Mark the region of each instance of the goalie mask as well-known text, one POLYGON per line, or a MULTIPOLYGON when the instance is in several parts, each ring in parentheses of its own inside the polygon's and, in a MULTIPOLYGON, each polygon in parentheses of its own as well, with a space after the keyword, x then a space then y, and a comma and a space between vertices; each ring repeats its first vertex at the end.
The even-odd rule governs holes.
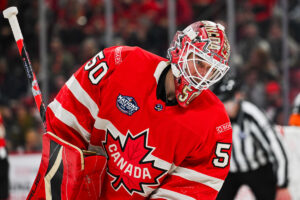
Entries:
POLYGON ((168 58, 171 63, 172 72, 175 77, 175 92, 177 101, 180 106, 184 107, 188 106, 191 101, 200 94, 202 90, 208 89, 212 85, 220 80, 225 75, 229 68, 228 62, 230 51, 230 47, 222 25, 207 21, 200 21, 192 24, 183 30, 176 33, 168 51, 168 58))

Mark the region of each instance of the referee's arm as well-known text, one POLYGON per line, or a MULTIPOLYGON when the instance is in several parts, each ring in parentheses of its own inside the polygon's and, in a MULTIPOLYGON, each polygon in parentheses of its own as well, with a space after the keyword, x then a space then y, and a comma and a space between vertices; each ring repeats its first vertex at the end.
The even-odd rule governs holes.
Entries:
POLYGON ((288 181, 288 161, 285 149, 282 142, 282 139, 279 134, 270 123, 269 125, 265 126, 266 131, 265 131, 267 136, 270 138, 270 143, 271 151, 273 152, 275 160, 276 166, 277 179, 277 183, 278 187, 287 187, 288 181))

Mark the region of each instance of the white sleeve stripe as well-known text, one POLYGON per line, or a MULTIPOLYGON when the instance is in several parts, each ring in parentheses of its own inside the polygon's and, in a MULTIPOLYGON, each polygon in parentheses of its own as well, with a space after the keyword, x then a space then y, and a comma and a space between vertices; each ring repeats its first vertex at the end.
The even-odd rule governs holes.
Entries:
POLYGON ((181 167, 177 167, 173 172, 171 175, 175 175, 191 181, 197 182, 205 185, 217 191, 219 191, 220 190, 222 186, 224 181, 221 179, 220 179, 198 172, 194 170, 181 167))
POLYGON ((248 164, 251 169, 257 169, 259 166, 258 160, 254 156, 256 152, 255 146, 255 142, 253 138, 254 137, 251 137, 250 123, 249 120, 245 120, 243 121, 244 125, 244 132, 246 139, 244 139, 244 146, 245 158, 247 161, 247 166, 248 164), (252 156, 246 156, 248 155, 254 155, 252 156))
POLYGON ((90 133, 83 128, 79 123, 76 117, 70 112, 62 107, 62 105, 55 99, 54 101, 50 103, 48 107, 52 110, 57 119, 58 119, 65 124, 70 127, 74 129, 79 133, 80 133, 82 137, 85 141, 89 143, 90 137, 90 133))
POLYGON ((111 130, 111 132, 114 137, 115 138, 119 137, 121 145, 124 146, 125 140, 126 140, 126 136, 125 136, 108 120, 97 117, 95 121, 94 127, 99 130, 102 130, 107 131, 107 129, 111 130))
POLYGON ((252 104, 246 101, 244 101, 242 105, 245 113, 253 117, 254 117, 254 118, 261 127, 265 127, 268 123, 268 120, 267 119, 261 111, 256 107, 252 104))
POLYGON ((285 173, 287 166, 287 160, 286 153, 281 141, 284 139, 278 137, 280 137, 280 136, 278 132, 274 129, 270 127, 269 127, 267 131, 266 132, 266 136, 269 138, 272 150, 274 155, 275 161, 278 165, 277 172, 277 182, 279 186, 283 185, 286 181, 286 173, 285 173))
POLYGON ((186 200, 196 200, 196 199, 186 195, 180 193, 165 189, 161 188, 159 188, 151 195, 150 199, 157 199, 161 198, 169 200, 183 199, 186 200))
POLYGON ((159 80, 159 78, 160 76, 163 71, 168 65, 169 63, 165 61, 161 61, 157 66, 155 72, 154 71, 154 76, 156 80, 157 84, 159 80))
POLYGON ((232 141, 234 145, 234 148, 231 150, 235 152, 233 154, 238 162, 239 170, 242 172, 246 172, 248 167, 245 158, 242 153, 242 146, 239 132, 242 131, 239 129, 241 129, 240 127, 234 124, 233 127, 232 141))
POLYGON ((287 159, 285 151, 281 143, 281 141, 278 137, 278 133, 273 129, 271 125, 268 121, 268 119, 264 113, 257 108, 252 104, 248 102, 243 102, 242 106, 244 107, 245 112, 250 118, 253 121, 252 126, 255 135, 256 133, 257 132, 262 136, 260 136, 262 143, 268 151, 268 152, 270 156, 269 158, 270 162, 274 162, 279 165, 276 172, 278 177, 277 178, 278 185, 281 185, 285 183, 287 178, 286 176, 287 164, 287 159), (275 161, 271 160, 275 158, 275 161))
POLYGON ((151 154, 152 155, 148 154, 144 159, 144 161, 149 161, 153 160, 155 161, 154 164, 155 167, 158 167, 166 170, 169 171, 173 168, 171 167, 175 165, 173 164, 172 164, 155 156, 151 154))
POLYGON ((94 119, 96 118, 98 113, 99 109, 96 103, 95 102, 89 95, 81 86, 80 84, 73 75, 66 83, 66 85, 79 102, 85 106, 90 112, 94 119))

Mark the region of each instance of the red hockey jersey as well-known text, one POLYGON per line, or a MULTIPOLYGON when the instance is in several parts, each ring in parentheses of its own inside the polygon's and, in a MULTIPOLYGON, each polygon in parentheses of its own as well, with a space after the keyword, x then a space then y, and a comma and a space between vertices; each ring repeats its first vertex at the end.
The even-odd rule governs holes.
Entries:
POLYGON ((165 102, 157 98, 157 87, 159 78, 162 72, 168 65, 167 60, 137 47, 129 47, 122 46, 108 48, 100 52, 84 65, 68 80, 55 99, 47 108, 47 123, 48 131, 52 132, 67 141, 83 149, 97 148, 106 152, 108 159, 108 165, 100 199, 112 200, 139 199, 182 199, 186 200, 199 199, 215 199, 229 170, 229 163, 231 150, 232 132, 230 122, 223 105, 211 91, 205 90, 186 109, 179 106, 166 106, 165 102))

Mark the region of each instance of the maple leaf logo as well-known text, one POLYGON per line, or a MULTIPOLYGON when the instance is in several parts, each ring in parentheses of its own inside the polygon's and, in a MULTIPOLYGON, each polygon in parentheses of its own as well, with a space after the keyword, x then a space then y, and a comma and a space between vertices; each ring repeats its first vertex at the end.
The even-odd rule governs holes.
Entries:
POLYGON ((124 144, 125 145, 121 145, 119 135, 115 138, 111 132, 108 129, 107 132, 106 141, 103 143, 108 156, 108 172, 114 179, 111 183, 112 187, 117 191, 121 185, 125 188, 128 193, 132 194, 135 192, 144 193, 143 185, 149 185, 153 186, 159 184, 158 180, 163 174, 167 171, 154 166, 154 160, 149 160, 146 158, 154 149, 153 147, 147 146, 147 141, 148 129, 142 132, 135 136, 134 136, 128 131, 124 144))

